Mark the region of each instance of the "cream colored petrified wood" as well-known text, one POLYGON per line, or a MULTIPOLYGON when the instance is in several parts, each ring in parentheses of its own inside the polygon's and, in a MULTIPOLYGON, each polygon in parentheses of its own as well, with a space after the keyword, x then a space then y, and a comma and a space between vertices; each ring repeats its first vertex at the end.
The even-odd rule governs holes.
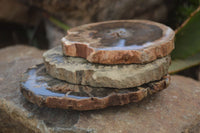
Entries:
POLYGON ((62 38, 63 54, 69 56, 73 56, 82 57, 86 59, 90 62, 104 64, 117 64, 146 63, 150 62, 162 57, 169 55, 174 48, 174 31, 170 28, 162 24, 150 21, 144 20, 114 20, 116 21, 111 21, 95 23, 84 25, 70 29, 67 33, 66 37, 62 38))
POLYGON ((96 64, 88 62, 86 59, 82 58, 63 56, 61 47, 59 46, 48 51, 43 54, 44 64, 45 64, 47 73, 54 77, 58 79, 64 80, 70 83, 75 84, 87 85, 95 87, 99 87, 122 88, 128 88, 143 85, 141 84, 147 83, 151 81, 159 80, 165 75, 168 73, 168 68, 170 64, 171 59, 170 56, 167 56, 146 64, 128 64, 114 65, 110 65, 96 64))
POLYGON ((143 85, 139 87, 130 88, 122 89, 116 89, 98 88, 87 86, 69 84, 69 83, 56 79, 50 76, 46 73, 44 65, 40 64, 27 70, 27 72, 23 74, 21 85, 21 91, 24 96, 31 102, 40 106, 45 106, 53 108, 73 109, 76 110, 92 110, 96 109, 105 108, 109 106, 123 105, 128 103, 141 101, 144 98, 165 88, 169 85, 170 79, 169 75, 165 76, 161 79, 157 81, 153 81, 149 83, 143 85))

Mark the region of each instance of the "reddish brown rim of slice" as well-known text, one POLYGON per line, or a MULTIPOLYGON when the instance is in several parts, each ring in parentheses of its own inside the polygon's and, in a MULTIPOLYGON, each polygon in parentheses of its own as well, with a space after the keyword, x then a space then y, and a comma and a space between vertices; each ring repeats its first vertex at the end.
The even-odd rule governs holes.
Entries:
POLYGON ((27 100, 39 106, 46 106, 52 108, 72 109, 77 110, 91 110, 105 108, 111 106, 123 105, 134 102, 138 102, 148 96, 164 89, 169 86, 170 80, 170 75, 163 76, 162 79, 150 82, 137 87, 122 89, 95 88, 95 87, 84 86, 71 84, 60 80, 55 79, 47 74, 43 64, 36 65, 37 66, 30 68, 23 74, 20 85, 21 85, 21 91, 27 100))
POLYGON ((162 24, 150 21, 144 20, 117 20, 113 21, 109 21, 89 24, 84 25, 70 29, 65 37, 62 38, 63 54, 69 56, 74 56, 86 58, 90 62, 94 63, 107 64, 120 64, 143 63, 147 63, 170 54, 174 47, 174 35, 175 37, 174 31, 170 28, 162 24))
POLYGON ((168 75, 164 77, 163 78, 163 79, 159 81, 154 81, 156 82, 149 83, 149 87, 144 88, 142 87, 138 87, 139 90, 135 92, 126 93, 120 94, 116 94, 110 95, 106 97, 102 98, 94 97, 78 100, 78 99, 63 97, 57 97, 51 96, 47 97, 41 96, 35 94, 31 91, 23 87, 21 87, 21 91, 27 100, 42 107, 42 106, 46 106, 51 108, 55 108, 70 109, 83 111, 84 110, 92 110, 105 108, 111 106, 116 106, 123 105, 140 101, 146 97, 156 93, 168 87, 170 82, 170 76, 168 75))

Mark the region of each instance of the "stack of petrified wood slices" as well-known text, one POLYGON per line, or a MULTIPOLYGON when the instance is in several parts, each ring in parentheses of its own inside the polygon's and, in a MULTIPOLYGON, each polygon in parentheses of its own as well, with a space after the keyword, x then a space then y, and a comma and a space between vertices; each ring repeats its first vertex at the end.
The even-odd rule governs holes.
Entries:
POLYGON ((170 28, 162 24, 144 20, 119 20, 117 21, 109 21, 84 25, 70 29, 66 37, 62 38, 62 48, 61 46, 51 49, 43 54, 44 64, 40 64, 28 69, 22 76, 21 87, 22 94, 31 102, 40 106, 46 106, 52 108, 58 108, 80 110, 91 110, 103 108, 110 106, 123 105, 133 102, 137 102, 148 96, 166 88, 169 84, 170 80, 168 73, 168 69, 171 61, 170 54, 174 47, 174 31, 170 28))

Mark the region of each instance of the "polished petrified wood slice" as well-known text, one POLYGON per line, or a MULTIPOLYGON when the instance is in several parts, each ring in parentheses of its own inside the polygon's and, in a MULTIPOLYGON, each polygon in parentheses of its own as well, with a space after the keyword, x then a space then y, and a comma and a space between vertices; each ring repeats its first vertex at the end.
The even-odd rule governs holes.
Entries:
POLYGON ((152 82, 145 84, 140 87, 128 88, 124 89, 102 88, 98 88, 86 86, 69 84, 69 83, 56 79, 50 76, 46 73, 44 65, 40 64, 27 70, 23 75, 21 85, 21 91, 25 98, 31 102, 40 106, 45 106, 53 108, 73 109, 76 110, 90 110, 104 108, 110 106, 122 105, 127 104, 133 102, 137 102, 141 100, 145 97, 156 92, 161 90, 165 88, 169 85, 170 79, 168 75, 163 77, 161 80, 152 82))
POLYGON ((117 20, 113 21, 102 22, 84 25, 70 29, 68 32, 66 37, 62 38, 63 50, 64 55, 81 57, 86 58, 90 62, 104 64, 121 64, 142 63, 146 63, 168 55, 174 48, 174 31, 170 28, 162 24, 145 20, 117 20))
POLYGON ((67 81, 67 82, 75 84, 88 85, 95 87, 101 87, 122 88, 126 88, 138 86, 148 82, 161 79, 162 77, 168 73, 168 68, 170 64, 171 59, 170 56, 167 56, 146 64, 131 64, 111 65, 107 65, 97 64, 91 63, 86 60, 83 58, 71 57, 67 56, 63 56, 61 47, 57 47, 48 51, 43 54, 44 60, 45 65, 48 73, 52 76, 59 79, 67 81))

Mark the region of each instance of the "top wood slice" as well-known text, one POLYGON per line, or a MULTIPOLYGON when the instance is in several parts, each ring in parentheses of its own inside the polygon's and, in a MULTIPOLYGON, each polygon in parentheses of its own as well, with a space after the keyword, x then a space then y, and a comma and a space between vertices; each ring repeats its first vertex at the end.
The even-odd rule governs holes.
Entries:
POLYGON ((170 28, 162 24, 150 21, 144 20, 117 20, 111 21, 88 24, 73 28, 69 30, 67 36, 62 39, 63 51, 64 55, 81 57, 86 58, 90 62, 104 64, 120 64, 143 63, 147 63, 170 54, 174 47, 174 31, 170 28))

